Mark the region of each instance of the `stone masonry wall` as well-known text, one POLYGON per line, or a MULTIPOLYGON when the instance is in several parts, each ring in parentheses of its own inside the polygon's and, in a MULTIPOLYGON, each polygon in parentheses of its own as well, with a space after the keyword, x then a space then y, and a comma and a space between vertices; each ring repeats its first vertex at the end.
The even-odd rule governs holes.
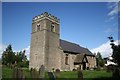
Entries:
POLYGON ((51 32, 50 29, 51 31, 50 27, 52 23, 51 21, 47 20, 46 21, 46 25, 48 29, 47 28, 46 35, 46 49, 48 46, 48 52, 45 54, 47 58, 46 59, 48 60, 44 60, 47 62, 45 62, 47 67, 47 70, 51 71, 53 68, 56 69, 60 69, 61 67, 61 56, 59 46, 59 25, 58 25, 54 23, 55 27, 55 32, 51 32))
POLYGON ((88 62, 86 67, 93 68, 96 66, 96 61, 95 57, 91 56, 87 56, 86 55, 88 62))
POLYGON ((41 22, 37 22, 33 24, 32 23, 32 28, 31 39, 30 54, 30 59, 29 68, 36 68, 38 70, 41 65, 44 65, 44 60, 45 54, 44 56, 45 52, 44 54, 45 42, 45 38, 44 33, 45 35, 44 27, 45 29, 44 22, 45 21, 39 21, 41 22), (41 26, 41 27, 40 31, 37 31, 36 33, 36 29, 35 29, 37 24, 39 23, 41 26))
POLYGON ((71 71, 75 68, 74 63, 74 59, 75 61, 76 55, 75 54, 71 54, 62 52, 62 58, 61 62, 62 60, 61 65, 61 70, 66 71, 71 71), (65 64, 65 55, 68 54, 68 65, 65 64))

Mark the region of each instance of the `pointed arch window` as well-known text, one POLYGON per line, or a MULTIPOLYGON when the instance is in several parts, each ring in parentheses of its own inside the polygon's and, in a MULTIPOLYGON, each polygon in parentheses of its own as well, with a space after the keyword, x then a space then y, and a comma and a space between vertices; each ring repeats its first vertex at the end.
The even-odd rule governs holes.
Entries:
POLYGON ((36 31, 40 31, 40 24, 37 24, 36 27, 36 31))
POLYGON ((66 54, 65 57, 65 64, 68 65, 68 54, 66 54))

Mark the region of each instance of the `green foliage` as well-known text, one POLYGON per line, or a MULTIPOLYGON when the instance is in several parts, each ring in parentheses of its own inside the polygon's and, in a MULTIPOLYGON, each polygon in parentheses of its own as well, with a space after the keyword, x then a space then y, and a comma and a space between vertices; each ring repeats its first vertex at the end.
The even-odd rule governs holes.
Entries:
POLYGON ((2 68, 2 77, 5 78, 12 78, 12 69, 8 68, 9 67, 6 67, 2 68))
POLYGON ((14 63, 15 61, 15 55, 13 51, 12 52, 12 47, 13 46, 9 45, 8 46, 4 52, 3 51, 2 58, 2 62, 3 60, 2 64, 8 65, 8 66, 14 63))
POLYGON ((9 67, 13 65, 14 63, 15 66, 22 67, 28 67, 29 64, 27 63, 29 63, 25 54, 25 50, 18 52, 13 52, 12 47, 13 46, 9 45, 8 46, 6 49, 2 54, 2 64, 5 65, 9 66, 9 67))
POLYGON ((112 55, 114 62, 116 62, 120 68, 120 45, 116 46, 118 45, 115 45, 112 47, 113 51, 113 55, 112 55))
POLYGON ((115 46, 114 41, 113 37, 108 37, 108 39, 109 39, 111 43, 110 42, 111 47, 113 50, 113 55, 112 53, 113 60, 116 64, 117 62, 119 69, 120 67, 120 44, 118 45, 116 45, 115 46))
POLYGON ((23 51, 17 52, 15 61, 17 62, 17 66, 20 67, 28 67, 29 63, 25 54, 25 50, 23 51))
POLYGON ((96 56, 97 66, 100 67, 104 67, 104 61, 102 57, 100 52, 98 52, 96 56))

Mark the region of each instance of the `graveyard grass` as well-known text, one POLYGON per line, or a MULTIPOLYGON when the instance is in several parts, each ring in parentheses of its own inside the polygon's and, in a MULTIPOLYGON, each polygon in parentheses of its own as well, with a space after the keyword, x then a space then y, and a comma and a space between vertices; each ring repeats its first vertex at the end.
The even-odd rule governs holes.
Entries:
MULTIPOLYGON (((103 77, 108 78, 112 76, 112 73, 111 72, 107 72, 104 70, 100 71, 92 70, 94 71, 85 70, 81 72, 83 72, 83 77, 86 78, 102 78, 103 77)), ((77 78, 77 71, 68 71, 64 72, 66 71, 61 71, 59 78, 77 78)), ((12 78, 12 69, 5 67, 6 68, 2 68, 2 77, 5 78, 12 78)), ((26 77, 27 78, 31 78, 29 69, 27 68, 22 68, 24 72, 24 74, 26 77)), ((45 74, 45 78, 48 78, 47 71, 45 74)))

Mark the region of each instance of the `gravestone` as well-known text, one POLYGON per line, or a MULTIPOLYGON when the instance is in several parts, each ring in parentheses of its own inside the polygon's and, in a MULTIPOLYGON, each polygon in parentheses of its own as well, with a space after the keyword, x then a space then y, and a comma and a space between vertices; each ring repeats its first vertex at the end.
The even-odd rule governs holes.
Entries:
POLYGON ((33 77, 33 68, 30 69, 30 75, 32 79, 33 77))
POLYGON ((16 68, 13 68, 12 77, 13 78, 17 78, 18 76, 18 68, 14 67, 16 68))
POLYGON ((49 79, 52 80, 56 80, 56 79, 53 73, 52 72, 48 72, 49 79))
POLYGON ((116 79, 119 79, 120 77, 120 72, 119 68, 115 67, 114 68, 112 72, 112 77, 116 79))
POLYGON ((83 80, 83 74, 81 70, 79 70, 78 73, 78 80, 83 80))
POLYGON ((44 78, 45 72, 45 67, 46 66, 42 65, 41 66, 39 69, 39 78, 44 78))
POLYGON ((33 78, 38 78, 38 72, 34 67, 33 72, 33 78))
POLYGON ((81 70, 81 66, 79 64, 78 73, 78 80, 83 80, 83 74, 81 70))
POLYGON ((56 68, 55 73, 56 78, 59 78, 60 74, 60 70, 58 68, 57 70, 56 68))
POLYGON ((25 77, 23 73, 23 71, 20 67, 20 69, 18 69, 18 78, 22 79, 20 80, 25 80, 25 77))
POLYGON ((18 78, 21 78, 22 76, 22 72, 20 68, 18 68, 18 78))
POLYGON ((31 74, 32 76, 30 77, 35 78, 35 71, 37 70, 33 69, 32 68, 31 74))
POLYGON ((17 79, 24 80, 25 80, 25 75, 23 74, 23 70, 19 68, 15 67, 16 68, 13 68, 12 78, 15 80, 17 79))
MULTIPOLYGON (((30 74, 31 78, 33 78, 39 79, 39 73, 35 68, 31 68, 30 70, 30 74)), ((35 79, 33 79, 33 80, 34 80, 35 79)), ((41 80, 41 79, 40 78, 40 80, 41 80)))

